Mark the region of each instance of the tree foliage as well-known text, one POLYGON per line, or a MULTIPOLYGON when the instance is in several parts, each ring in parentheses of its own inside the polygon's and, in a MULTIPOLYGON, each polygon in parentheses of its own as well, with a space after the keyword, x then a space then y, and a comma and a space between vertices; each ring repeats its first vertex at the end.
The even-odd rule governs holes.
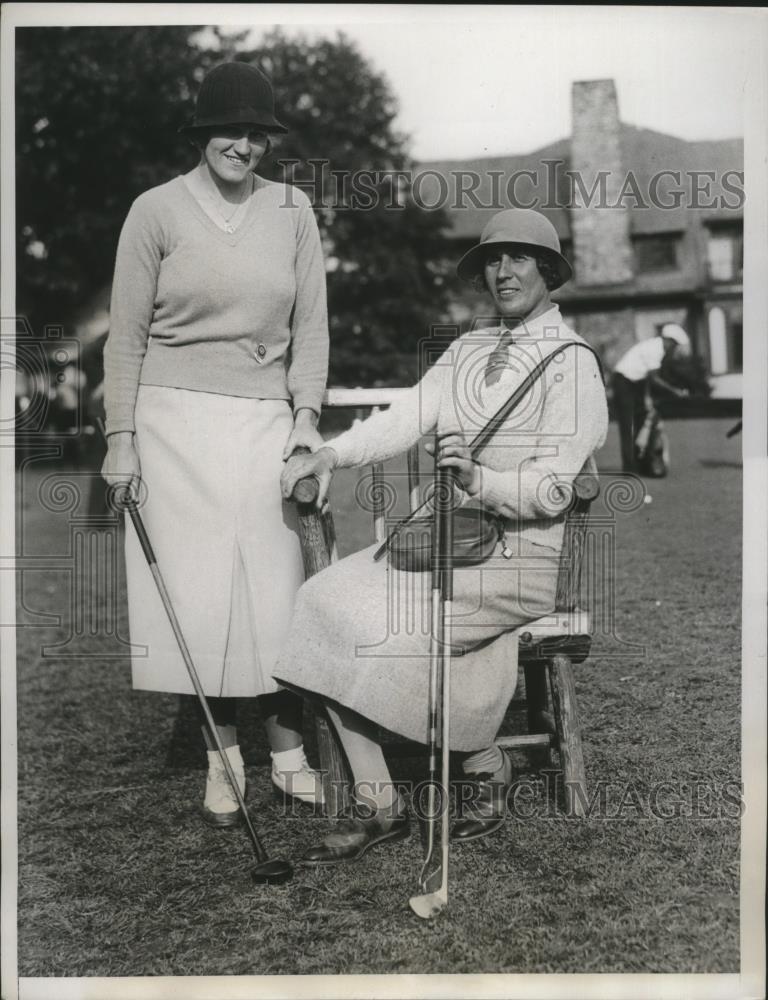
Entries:
POLYGON ((198 84, 210 66, 230 56, 259 64, 275 82, 278 116, 290 129, 260 170, 266 176, 299 184, 312 197, 329 261, 328 284, 332 342, 332 382, 347 384, 394 384, 413 378, 418 342, 440 318, 446 301, 441 265, 443 213, 422 211, 410 201, 408 176, 397 178, 391 172, 408 170, 407 141, 394 127, 397 105, 387 82, 344 36, 316 41, 272 31, 255 50, 243 49, 244 38, 219 39, 219 45, 204 49, 192 43, 200 29, 181 27, 25 28, 17 29, 17 301, 38 332, 44 323, 65 323, 95 292, 109 283, 120 228, 131 202, 140 192, 192 167, 195 155, 176 129, 191 113, 198 84), (366 186, 367 198, 351 197, 361 181, 366 186))
POLYGON ((398 107, 386 80, 371 67, 345 36, 313 42, 272 32, 258 48, 239 55, 262 65, 275 81, 280 115, 291 130, 273 157, 271 176, 295 181, 314 199, 329 258, 328 289, 331 332, 332 381, 344 384, 401 384, 411 382, 417 373, 418 343, 442 317, 446 302, 442 231, 446 221, 444 212, 421 210, 411 199, 406 138, 393 128, 398 107))
POLYGON ((16 30, 16 128, 17 302, 19 311, 29 317, 36 332, 43 323, 62 323, 97 290, 109 282, 120 228, 132 200, 141 192, 189 166, 191 155, 175 133, 210 57, 189 45, 190 27, 74 28, 22 28, 16 30))

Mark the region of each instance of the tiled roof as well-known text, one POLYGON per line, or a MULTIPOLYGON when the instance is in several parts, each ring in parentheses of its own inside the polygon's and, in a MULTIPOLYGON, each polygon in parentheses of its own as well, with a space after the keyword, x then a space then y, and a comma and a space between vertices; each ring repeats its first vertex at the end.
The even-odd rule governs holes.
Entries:
MULTIPOLYGON (((426 171, 446 177, 450 197, 446 205, 451 220, 450 237, 467 240, 476 239, 487 221, 496 211, 512 206, 505 190, 509 179, 518 174, 514 194, 518 202, 533 202, 553 223, 561 239, 570 238, 568 203, 570 195, 569 184, 563 172, 570 169, 570 139, 563 139, 528 154, 460 160, 427 161, 414 165, 414 175, 425 173, 418 188, 422 204, 431 205, 440 199, 440 182, 426 171), (456 199, 457 174, 462 171, 475 173, 481 181, 472 193, 456 199), (537 184, 520 172, 535 171, 537 184), (559 161, 560 166, 547 165, 545 161, 559 161), (502 173, 500 179, 493 179, 493 171, 502 173), (555 185, 555 197, 548 188, 555 185)), ((685 192, 684 203, 681 208, 637 207, 631 197, 624 202, 629 206, 632 234, 646 234, 685 229, 691 224, 690 212, 700 212, 701 221, 741 218, 742 213, 731 208, 694 209, 685 205, 690 202, 691 171, 713 171, 718 179, 711 194, 725 194, 733 205, 737 196, 723 191, 719 182, 724 172, 743 170, 743 140, 690 141, 622 123, 620 127, 624 169, 632 172, 646 201, 651 177, 663 170, 680 171, 685 192)), ((672 178, 661 182, 659 189, 663 197, 669 199, 668 185, 677 186, 672 178)), ((712 200, 703 193, 702 202, 712 200)), ((465 193, 471 184, 465 179, 465 193)))

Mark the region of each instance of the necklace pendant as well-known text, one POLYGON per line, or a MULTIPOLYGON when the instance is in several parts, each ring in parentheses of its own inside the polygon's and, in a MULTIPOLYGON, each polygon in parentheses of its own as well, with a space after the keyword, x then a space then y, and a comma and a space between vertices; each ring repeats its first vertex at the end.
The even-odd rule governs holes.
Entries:
POLYGON ((225 226, 225 232, 229 234, 233 234, 235 231, 234 227, 230 224, 228 222, 225 226))

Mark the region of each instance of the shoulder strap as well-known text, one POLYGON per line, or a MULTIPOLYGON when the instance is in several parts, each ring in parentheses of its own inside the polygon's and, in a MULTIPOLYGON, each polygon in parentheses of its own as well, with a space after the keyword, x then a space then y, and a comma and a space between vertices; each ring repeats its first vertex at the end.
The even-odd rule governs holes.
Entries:
POLYGON ((473 457, 486 445, 491 437, 499 428, 518 405, 554 359, 561 351, 570 346, 582 347, 592 353, 596 360, 602 376, 603 375, 601 362, 595 351, 587 344, 581 341, 566 341, 561 344, 553 351, 540 361, 515 390, 510 397, 493 416, 486 426, 478 433, 469 446, 473 457))
MULTIPOLYGON (((483 429, 477 434, 470 444, 470 449, 473 457, 478 454, 507 418, 520 403, 549 365, 560 352, 569 346, 582 347, 592 353, 596 360, 604 381, 602 365, 599 357, 589 345, 581 341, 565 341, 540 361, 493 416, 483 429)), ((373 556, 377 562, 386 552, 403 527, 428 504, 427 500, 396 525, 373 556)))

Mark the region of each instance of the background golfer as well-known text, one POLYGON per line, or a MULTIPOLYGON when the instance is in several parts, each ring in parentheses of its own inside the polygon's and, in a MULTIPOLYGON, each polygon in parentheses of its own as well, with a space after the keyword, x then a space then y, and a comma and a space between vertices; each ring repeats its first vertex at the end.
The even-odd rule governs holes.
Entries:
MULTIPOLYGON (((262 179, 253 172, 270 146, 270 135, 287 131, 275 117, 272 85, 256 67, 236 61, 215 67, 201 85, 193 121, 182 129, 201 154, 193 170, 139 196, 131 207, 119 241, 112 294, 110 335, 105 349, 105 404, 109 448, 102 472, 110 484, 142 481, 142 511, 171 597, 232 766, 244 789, 243 763, 237 742, 234 698, 259 696, 272 752, 272 781, 282 790, 312 803, 323 794, 302 750, 300 698, 279 688, 272 676, 304 574, 293 510, 282 501, 279 480, 283 459, 297 446, 322 444, 315 428, 327 377, 328 339, 324 267, 318 230, 309 201, 300 191, 262 179)), ((134 532, 127 527, 126 558, 134 688, 192 694, 190 681, 134 532)), ((203 814, 215 826, 238 821, 237 802, 208 737, 209 763, 203 814)))
POLYGON ((645 420, 649 407, 649 395, 651 382, 656 388, 682 399, 688 395, 687 391, 671 385, 659 373, 663 362, 676 356, 686 356, 690 354, 690 341, 687 334, 679 325, 670 323, 663 327, 660 336, 641 341, 631 347, 622 357, 613 369, 612 384, 614 406, 619 429, 623 472, 637 472, 635 445, 637 435, 645 420))

